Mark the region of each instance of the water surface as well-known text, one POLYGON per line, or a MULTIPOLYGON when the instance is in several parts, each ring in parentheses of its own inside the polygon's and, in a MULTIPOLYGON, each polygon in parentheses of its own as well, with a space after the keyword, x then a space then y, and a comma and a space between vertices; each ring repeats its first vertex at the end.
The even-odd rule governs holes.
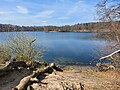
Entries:
MULTIPOLYGON (((53 62, 58 63, 64 65, 62 64, 69 65, 89 65, 94 64, 94 61, 98 60, 99 56, 96 54, 101 50, 103 46, 107 45, 108 43, 105 39, 101 38, 95 38, 97 34, 98 33, 88 33, 64 32, 23 32, 26 34, 35 37, 37 40, 37 44, 40 46, 44 47, 46 50, 46 52, 44 52, 44 55, 43 59, 48 62, 53 62)), ((6 33, 8 32, 1 32, 0 35, 0 42, 3 43, 8 35, 10 34, 14 36, 16 33, 17 32, 12 32, 6 33)), ((20 31, 19 33, 21 33, 20 31)))

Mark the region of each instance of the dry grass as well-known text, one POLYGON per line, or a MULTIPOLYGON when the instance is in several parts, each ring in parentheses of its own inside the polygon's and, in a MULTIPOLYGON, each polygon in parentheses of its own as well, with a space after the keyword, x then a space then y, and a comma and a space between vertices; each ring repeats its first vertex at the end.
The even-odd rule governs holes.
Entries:
POLYGON ((115 80, 119 78, 120 74, 118 71, 108 71, 104 72, 94 72, 94 74, 96 77, 103 78, 111 80, 115 80))

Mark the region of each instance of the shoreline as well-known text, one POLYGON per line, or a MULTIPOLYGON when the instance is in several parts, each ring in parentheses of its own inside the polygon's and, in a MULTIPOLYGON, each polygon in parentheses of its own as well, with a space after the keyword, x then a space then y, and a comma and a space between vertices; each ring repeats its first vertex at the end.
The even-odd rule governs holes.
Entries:
POLYGON ((105 31, 102 32, 94 31, 46 31, 40 30, 42 31, 36 31, 38 30, 34 31, 30 30, 31 31, 24 30, 26 31, 22 30, 24 31, 0 31, 0 33, 3 32, 42 32, 51 33, 64 32, 64 33, 67 32, 80 33, 109 33, 105 31))

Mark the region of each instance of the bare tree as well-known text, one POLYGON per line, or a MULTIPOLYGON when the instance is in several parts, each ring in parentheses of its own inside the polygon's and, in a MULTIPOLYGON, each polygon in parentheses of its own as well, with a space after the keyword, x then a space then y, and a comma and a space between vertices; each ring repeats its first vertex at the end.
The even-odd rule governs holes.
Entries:
MULTIPOLYGON (((106 36, 107 34, 107 39, 113 42, 114 42, 114 43, 111 48, 111 49, 113 52, 112 54, 108 55, 107 56, 108 59, 108 56, 111 57, 112 60, 116 60, 114 59, 116 58, 112 59, 114 58, 112 56, 117 53, 120 53, 120 0, 101 0, 101 2, 100 2, 96 5, 97 9, 97 13, 98 17, 99 20, 105 22, 109 22, 110 26, 109 25, 110 29, 109 35, 107 32, 106 36)), ((101 58, 99 59, 104 59, 107 57, 105 56, 101 58)), ((120 58, 118 59, 120 63, 120 58)), ((119 57, 119 54, 118 55, 119 57)))

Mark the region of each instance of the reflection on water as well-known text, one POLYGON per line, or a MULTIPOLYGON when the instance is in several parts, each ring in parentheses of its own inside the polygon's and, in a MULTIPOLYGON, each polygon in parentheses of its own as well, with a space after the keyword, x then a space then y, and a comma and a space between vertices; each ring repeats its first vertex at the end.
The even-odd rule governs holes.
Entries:
MULTIPOLYGON (((48 62, 55 62, 61 64, 84 64, 89 65, 94 59, 94 57, 96 57, 96 53, 94 51, 97 49, 99 52, 101 49, 101 47, 105 46, 107 43, 108 42, 101 38, 96 38, 94 37, 98 34, 96 33, 83 33, 67 32, 35 32, 24 32, 24 33, 32 36, 36 38, 37 40, 37 44, 41 46, 42 46, 47 49, 45 53, 44 51, 44 55, 43 59, 48 62)), ((5 33, 1 32, 0 35, 0 42, 4 42, 4 41, 6 38, 6 36, 13 35, 13 37, 16 33, 15 32, 5 33)), ((98 57, 96 58, 97 60, 98 58, 98 57)))

